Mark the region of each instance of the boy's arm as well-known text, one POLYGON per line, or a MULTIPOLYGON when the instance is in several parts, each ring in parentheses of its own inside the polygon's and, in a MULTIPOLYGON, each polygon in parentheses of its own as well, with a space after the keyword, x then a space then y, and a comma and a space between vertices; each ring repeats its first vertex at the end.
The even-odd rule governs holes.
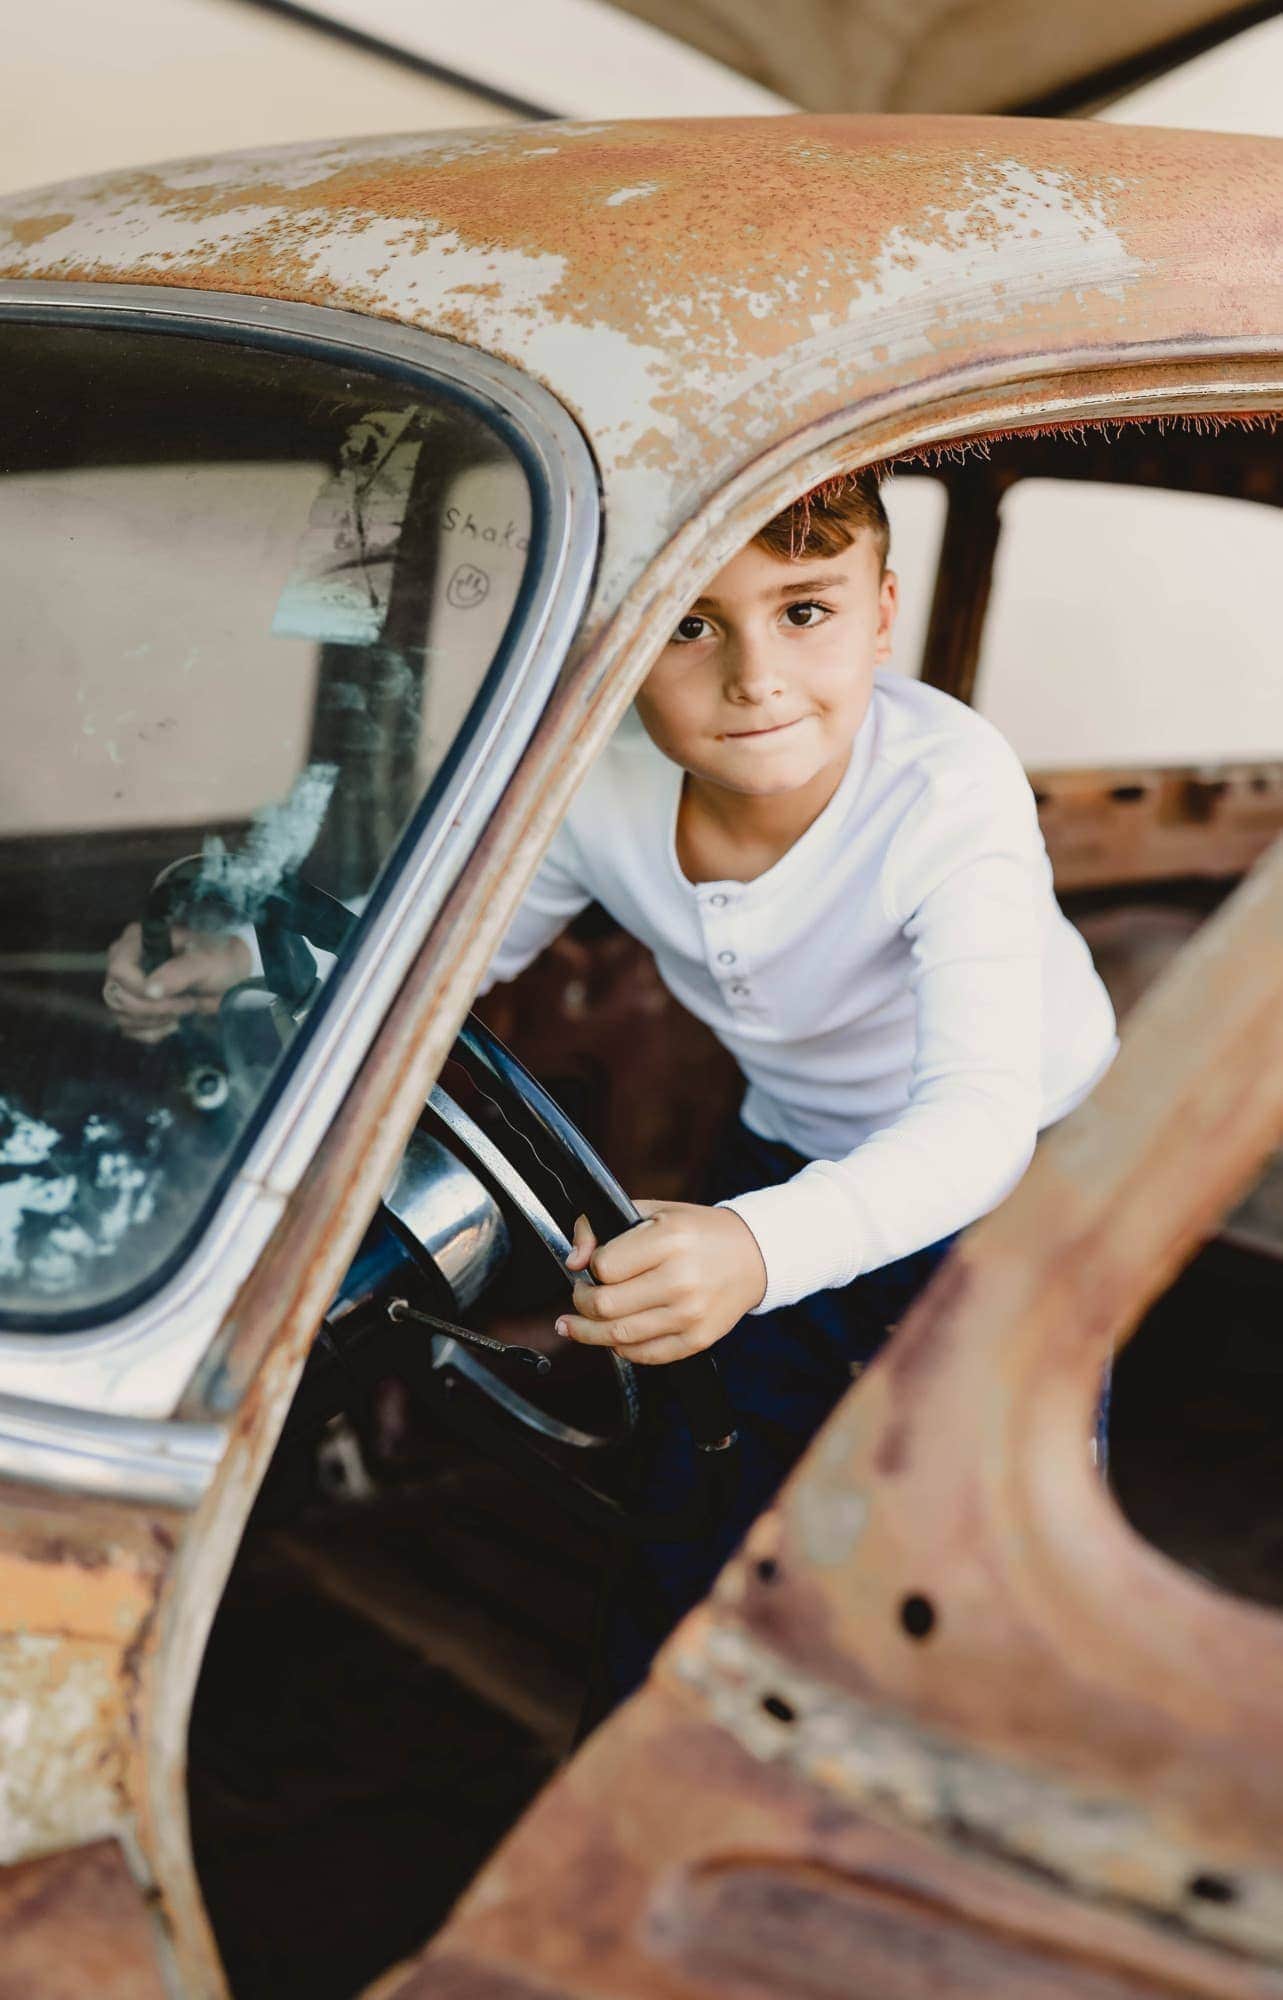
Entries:
POLYGON ((1042 1108, 1042 924, 1047 865, 1031 793, 1021 774, 999 769, 961 785, 944 801, 934 791, 907 820, 891 846, 882 884, 887 909, 909 942, 918 1032, 908 1104, 895 1119, 840 1160, 813 1162, 783 1185, 739 1195, 724 1202, 753 1230, 769 1276, 759 1313, 849 1280, 946 1237, 998 1204, 1020 1179, 1032 1155, 1042 1108))

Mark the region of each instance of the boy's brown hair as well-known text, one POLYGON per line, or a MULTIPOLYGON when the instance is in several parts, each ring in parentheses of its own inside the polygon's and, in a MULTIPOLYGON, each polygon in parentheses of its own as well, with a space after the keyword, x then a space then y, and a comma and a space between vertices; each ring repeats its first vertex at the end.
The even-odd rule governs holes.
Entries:
POLYGON ((782 560, 836 556, 850 546, 860 532, 871 531, 877 540, 881 562, 885 566, 890 540, 890 526, 880 493, 878 473, 868 467, 835 476, 816 486, 770 520, 753 538, 754 543, 782 560))

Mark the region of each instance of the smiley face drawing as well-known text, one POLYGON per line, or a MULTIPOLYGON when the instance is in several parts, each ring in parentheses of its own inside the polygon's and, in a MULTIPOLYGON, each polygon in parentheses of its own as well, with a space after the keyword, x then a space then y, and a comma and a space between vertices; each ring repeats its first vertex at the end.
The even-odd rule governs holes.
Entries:
POLYGON ((491 585, 488 573, 472 563, 464 562, 455 569, 448 582, 446 592, 447 601, 456 608, 465 609, 475 608, 486 596, 491 585))

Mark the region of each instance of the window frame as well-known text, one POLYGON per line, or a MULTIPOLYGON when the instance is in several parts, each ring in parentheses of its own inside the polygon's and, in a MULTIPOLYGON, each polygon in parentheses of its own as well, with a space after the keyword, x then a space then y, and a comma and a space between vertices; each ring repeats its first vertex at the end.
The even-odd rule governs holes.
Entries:
POLYGON ((583 435, 560 401, 513 366, 425 331, 343 310, 238 295, 135 285, 10 280, 0 285, 0 321, 166 334, 303 355, 442 394, 474 411, 514 452, 531 488, 532 527, 529 563, 504 638, 430 791, 387 861, 351 957, 322 995, 286 1071, 265 1095, 225 1171, 164 1266, 96 1315, 50 1316, 39 1333, 0 1320, 0 1421, 11 1398, 148 1420, 169 1415, 312 1157, 362 1062, 380 1022, 511 775, 555 684, 588 598, 599 545, 599 487, 595 463, 583 435))

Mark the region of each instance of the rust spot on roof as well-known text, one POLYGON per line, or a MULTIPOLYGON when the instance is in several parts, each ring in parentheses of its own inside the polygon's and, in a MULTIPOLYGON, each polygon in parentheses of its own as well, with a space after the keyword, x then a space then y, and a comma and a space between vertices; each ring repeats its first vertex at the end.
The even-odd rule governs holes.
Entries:
POLYGON ((16 243, 24 247, 39 243, 48 236, 57 232, 73 221, 74 217, 70 211, 55 211, 47 215, 13 219, 8 225, 16 243))

